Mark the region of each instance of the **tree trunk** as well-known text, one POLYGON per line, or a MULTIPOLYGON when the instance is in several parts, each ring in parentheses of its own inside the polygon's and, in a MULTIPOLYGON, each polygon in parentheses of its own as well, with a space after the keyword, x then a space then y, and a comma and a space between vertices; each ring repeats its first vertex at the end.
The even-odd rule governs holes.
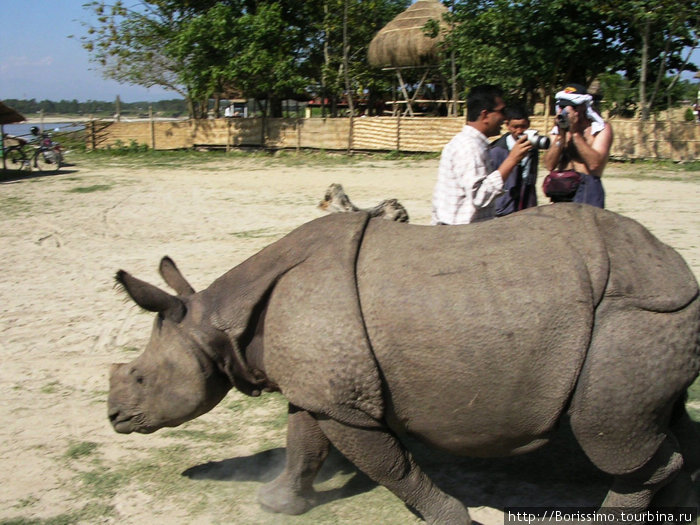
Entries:
POLYGON ((348 43, 348 4, 349 0, 345 0, 344 4, 343 23, 343 64, 345 83, 346 95, 348 106, 350 120, 349 125, 348 145, 347 152, 351 154, 353 147, 354 110, 354 103, 349 68, 349 51, 350 47, 348 43))
POLYGON ((642 47, 641 66, 640 77, 639 96, 641 108, 641 120, 648 120, 649 116, 649 107, 646 92, 646 87, 648 68, 649 37, 650 29, 650 21, 648 18, 643 21, 642 36, 642 47))
POLYGON ((326 99, 328 98, 327 81, 327 72, 330 65, 330 53, 329 46, 330 30, 327 24, 329 13, 328 3, 327 1, 323 3, 324 15, 324 41, 323 45, 324 65, 322 69, 321 82, 321 114, 322 118, 326 118, 326 99))

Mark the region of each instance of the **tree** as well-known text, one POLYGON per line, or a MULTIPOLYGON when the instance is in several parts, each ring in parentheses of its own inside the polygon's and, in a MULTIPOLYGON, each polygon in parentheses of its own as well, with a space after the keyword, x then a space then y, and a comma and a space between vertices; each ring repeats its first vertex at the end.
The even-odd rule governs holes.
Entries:
POLYGON ((638 98, 641 110, 641 119, 648 119, 661 91, 672 89, 678 80, 682 71, 689 69, 689 60, 691 52, 698 44, 699 3, 695 0, 678 0, 672 3, 662 0, 603 0, 599 7, 600 11, 612 14, 622 25, 627 25, 629 38, 628 48, 630 60, 626 69, 629 76, 637 81, 639 91, 638 98), (675 79, 667 79, 667 72, 676 70, 675 79), (683 59, 684 49, 691 48, 686 53, 683 59), (650 81, 653 87, 648 90, 650 81))
POLYGON ((544 94, 551 94, 564 83, 574 81, 587 85, 598 75, 620 60, 622 51, 615 29, 610 24, 605 14, 593 9, 594 0, 582 0, 578 2, 567 2, 560 0, 524 0, 513 2, 509 0, 474 0, 466 2, 452 2, 451 21, 455 28, 446 40, 446 49, 454 51, 459 68, 458 75, 463 85, 470 86, 486 82, 498 84, 508 91, 513 99, 529 100, 531 105, 544 94))
POLYGON ((378 91, 387 91, 391 85, 385 73, 368 67, 367 62, 367 51, 372 38, 395 16, 409 5, 409 0, 322 0, 323 16, 314 27, 308 28, 318 35, 316 51, 314 55, 321 58, 313 62, 315 68, 311 76, 316 85, 312 87, 322 98, 331 100, 331 116, 337 116, 337 103, 347 94, 357 97, 371 96, 378 91))
POLYGON ((83 47, 91 54, 91 60, 99 64, 105 77, 119 82, 150 87, 157 85, 178 93, 186 98, 190 95, 180 81, 179 74, 183 65, 166 53, 167 45, 177 34, 179 23, 184 15, 170 7, 166 8, 158 5, 168 2, 141 2, 129 9, 119 0, 112 4, 102 1, 93 1, 83 6, 97 17, 94 25, 85 24, 88 28, 87 35, 81 38, 83 47))

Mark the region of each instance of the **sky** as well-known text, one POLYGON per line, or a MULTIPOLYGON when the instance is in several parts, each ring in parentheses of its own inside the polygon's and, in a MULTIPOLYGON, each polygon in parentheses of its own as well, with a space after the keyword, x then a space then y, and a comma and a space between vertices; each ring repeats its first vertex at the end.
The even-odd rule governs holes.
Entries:
POLYGON ((92 20, 91 13, 82 7, 86 0, 0 0, 0 10, 3 26, 0 32, 0 99, 73 100, 84 102, 89 100, 112 101, 118 96, 124 102, 154 101, 181 97, 177 93, 156 87, 148 88, 123 84, 104 79, 97 64, 91 63, 89 53, 82 48, 79 37, 87 32, 80 22, 92 20))
MULTIPOLYGON (((118 96, 124 102, 154 101, 181 97, 176 93, 157 87, 150 88, 121 84, 103 78, 98 65, 90 62, 88 52, 80 45, 80 36, 86 34, 86 28, 80 23, 92 20, 91 12, 82 7, 86 0, 0 0, 0 10, 4 26, 0 32, 0 99, 73 100, 84 102, 89 100, 112 101, 118 96)), ((693 63, 700 64, 700 50, 694 56, 693 63)), ((682 78, 692 78, 692 74, 687 74, 682 78)))

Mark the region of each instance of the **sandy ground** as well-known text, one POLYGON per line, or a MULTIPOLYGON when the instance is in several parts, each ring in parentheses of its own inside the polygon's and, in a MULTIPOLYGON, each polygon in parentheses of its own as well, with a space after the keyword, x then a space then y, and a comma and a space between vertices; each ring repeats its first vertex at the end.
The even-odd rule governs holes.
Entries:
MULTIPOLYGON (((282 400, 274 400, 252 410, 253 428, 236 431, 235 413, 248 402, 231 393, 222 407, 183 427, 190 434, 161 432, 149 436, 115 435, 105 418, 108 364, 133 358, 148 338, 152 318, 137 309, 113 288, 113 275, 120 267, 143 279, 162 285, 155 268, 164 254, 172 256, 196 289, 203 288, 219 275, 300 224, 324 214, 315 207, 329 183, 341 182, 356 205, 370 207, 385 198, 397 197, 407 209, 413 223, 427 224, 438 160, 366 161, 350 166, 288 166, 275 161, 236 159, 195 168, 171 169, 70 167, 54 176, 5 181, 0 186, 0 350, 2 354, 0 378, 0 523, 34 523, 53 518, 62 523, 147 523, 159 518, 168 523, 337 523, 409 523, 418 521, 390 493, 356 477, 346 464, 328 474, 328 501, 305 517, 291 518, 266 514, 255 503, 255 491, 268 476, 284 445, 284 410, 282 400), (238 460, 253 472, 237 477, 238 460), (263 420, 281 418, 281 422, 270 427, 263 420)), ((682 254, 696 275, 700 277, 700 179, 659 172, 657 178, 629 178, 652 174, 647 167, 612 166, 605 181, 609 208, 638 220, 682 254)), ((503 506, 526 501, 502 499, 526 486, 528 502, 537 502, 539 493, 560 493, 574 474, 566 473, 544 489, 531 481, 473 464, 487 479, 469 477, 456 489, 477 520, 488 525, 501 524, 503 506)), ((604 488, 568 488, 568 494, 580 492, 572 501, 594 504, 604 493, 604 488)), ((440 479, 450 478, 449 465, 435 474, 440 479)))

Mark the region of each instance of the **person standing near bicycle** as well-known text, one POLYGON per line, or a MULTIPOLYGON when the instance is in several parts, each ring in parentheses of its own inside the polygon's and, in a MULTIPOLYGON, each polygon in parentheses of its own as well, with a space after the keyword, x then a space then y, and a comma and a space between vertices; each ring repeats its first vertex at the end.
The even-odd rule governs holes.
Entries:
POLYGON ((4 149, 5 162, 9 161, 11 169, 27 170, 31 171, 34 168, 46 172, 57 172, 61 167, 63 160, 60 144, 53 142, 49 134, 40 131, 38 127, 32 126, 29 132, 36 138, 28 141, 20 137, 12 137, 19 143, 4 149), (24 149, 29 143, 35 150, 28 154, 24 149))

